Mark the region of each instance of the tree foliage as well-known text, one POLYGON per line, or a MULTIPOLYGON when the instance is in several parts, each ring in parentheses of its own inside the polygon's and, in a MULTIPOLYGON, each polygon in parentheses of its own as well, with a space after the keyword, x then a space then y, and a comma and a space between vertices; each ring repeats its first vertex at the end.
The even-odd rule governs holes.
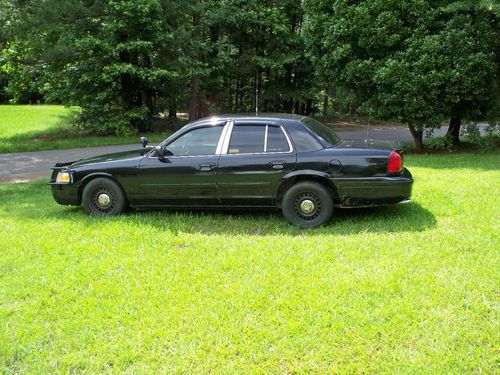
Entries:
POLYGON ((174 117, 178 108, 188 111, 191 119, 212 113, 227 112, 278 111, 312 114, 321 99, 328 110, 328 96, 333 96, 338 110, 349 112, 369 112, 374 116, 408 123, 419 145, 424 129, 437 127, 444 121, 450 121, 451 137, 457 142, 461 120, 498 119, 500 54, 499 5, 491 0, 303 0, 90 0, 0 0, 0 84, 11 100, 21 102, 42 100, 82 106, 82 126, 100 133, 125 133, 150 129, 152 117, 167 112, 174 117))
MULTIPOLYGON (((191 119, 213 112, 251 111, 258 105, 261 110, 293 110, 304 113, 312 110, 313 82, 311 78, 311 66, 305 55, 300 31, 302 16, 300 2, 286 1, 197 1, 125 0, 119 1, 45 0, 28 2, 18 8, 21 16, 13 20, 10 63, 12 78, 26 69, 44 70, 35 87, 41 88, 47 100, 77 105, 83 108, 82 125, 101 133, 125 133, 137 130, 148 130, 153 116, 168 108, 174 113, 177 105, 184 107, 189 102, 191 119), (32 59, 30 64, 15 58, 16 53, 32 59), (30 50, 21 49, 25 44, 30 50)), ((26 94, 28 89, 24 86, 18 91, 26 94)), ((23 100, 12 92, 13 100, 23 100)), ((20 79, 12 79, 19 84, 26 83, 20 79)))
POLYGON ((408 123, 418 146, 422 146, 422 134, 425 128, 436 128, 445 119, 477 119, 494 116, 498 106, 500 55, 498 16, 490 3, 473 0, 454 1, 424 0, 375 0, 352 2, 346 0, 326 1, 306 0, 305 7, 307 16, 305 31, 306 39, 321 80, 354 92, 360 99, 365 110, 369 108, 379 117, 395 119, 408 123))

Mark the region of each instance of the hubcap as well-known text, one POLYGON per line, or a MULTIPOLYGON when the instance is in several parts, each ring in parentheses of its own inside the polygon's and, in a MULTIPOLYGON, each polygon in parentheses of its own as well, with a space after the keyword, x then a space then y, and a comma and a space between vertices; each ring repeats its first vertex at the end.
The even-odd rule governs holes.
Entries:
POLYGON ((321 201, 314 193, 310 192, 304 192, 297 195, 295 199, 293 204, 295 213, 300 220, 307 221, 311 221, 316 219, 320 214, 322 210, 322 206, 321 201))
POLYGON ((314 202, 308 199, 304 199, 300 204, 300 208, 303 213, 306 214, 310 214, 315 210, 316 206, 314 202))
POLYGON ((104 207, 106 207, 110 205, 111 201, 111 199, 109 195, 104 193, 101 193, 98 197, 97 201, 98 201, 99 206, 104 207))

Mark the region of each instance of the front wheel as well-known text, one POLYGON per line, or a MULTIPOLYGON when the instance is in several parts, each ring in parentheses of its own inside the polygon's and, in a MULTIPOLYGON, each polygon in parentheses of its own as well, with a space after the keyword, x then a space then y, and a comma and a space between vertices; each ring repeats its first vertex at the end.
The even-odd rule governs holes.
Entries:
POLYGON ((327 188, 320 184, 313 182, 301 182, 292 186, 285 194, 283 198, 282 211, 284 217, 291 223, 304 228, 321 226, 327 223, 330 219, 333 212, 333 201, 327 188))
POLYGON ((82 204, 84 209, 87 214, 105 216, 117 215, 123 212, 126 206, 126 198, 120 186, 112 180, 107 178, 96 178, 88 183, 83 190, 82 199, 82 204))

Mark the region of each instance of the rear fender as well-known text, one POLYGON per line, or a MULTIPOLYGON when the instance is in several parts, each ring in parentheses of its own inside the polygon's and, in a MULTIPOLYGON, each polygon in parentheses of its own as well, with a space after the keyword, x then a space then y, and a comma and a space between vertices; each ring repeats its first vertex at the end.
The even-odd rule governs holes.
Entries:
POLYGON ((328 188, 331 192, 336 202, 338 196, 336 187, 331 180, 331 176, 324 172, 313 170, 301 170, 291 172, 282 178, 275 193, 275 200, 278 207, 281 207, 281 201, 283 196, 287 189, 297 182, 304 181, 312 181, 317 182, 323 185, 328 188))

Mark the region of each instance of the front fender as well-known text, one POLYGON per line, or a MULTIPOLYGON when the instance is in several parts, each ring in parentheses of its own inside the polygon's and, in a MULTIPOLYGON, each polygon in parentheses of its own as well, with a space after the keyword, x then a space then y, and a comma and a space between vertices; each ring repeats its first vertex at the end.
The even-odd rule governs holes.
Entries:
POLYGON ((110 173, 102 172, 94 172, 84 176, 82 179, 77 182, 77 185, 81 186, 86 184, 89 181, 94 178, 99 177, 105 177, 110 178, 115 181, 118 182, 110 173))

